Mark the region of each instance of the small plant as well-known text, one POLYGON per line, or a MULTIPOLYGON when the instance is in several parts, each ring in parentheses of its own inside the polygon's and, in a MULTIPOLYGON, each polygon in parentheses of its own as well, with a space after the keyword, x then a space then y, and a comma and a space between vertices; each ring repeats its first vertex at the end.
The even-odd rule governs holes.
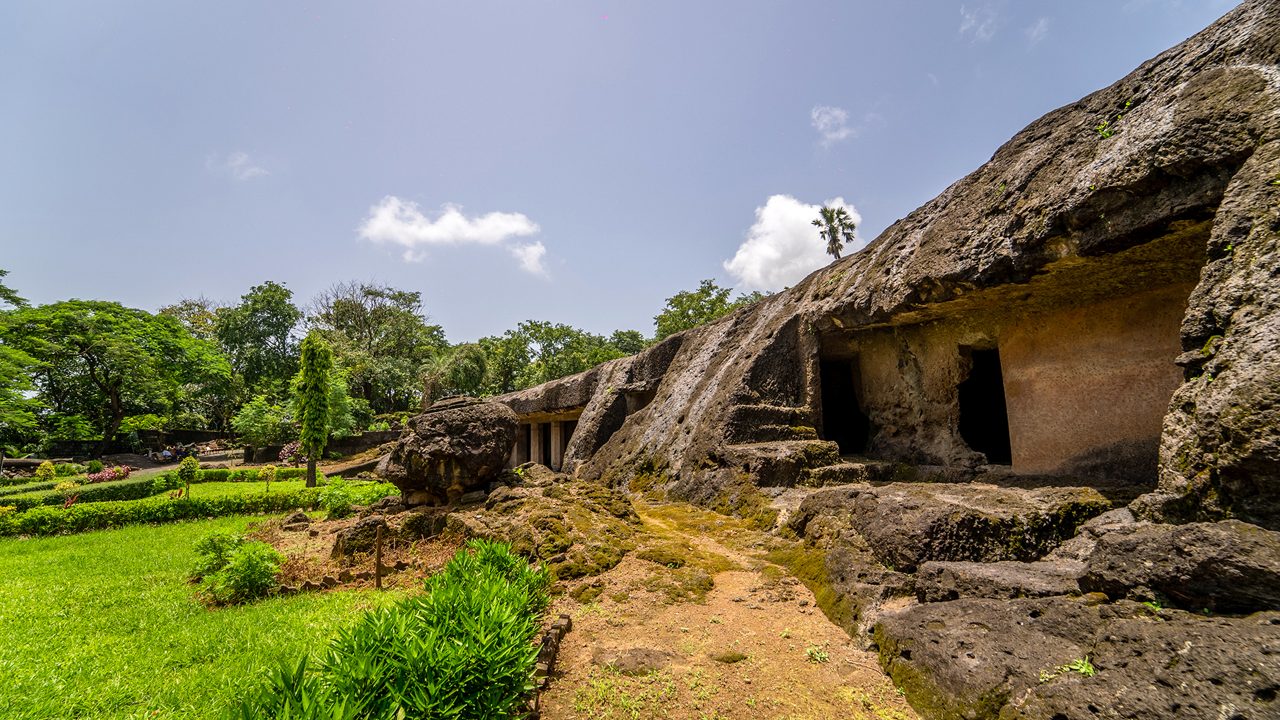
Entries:
POLYGON ((292 467, 296 467, 302 463, 307 461, 307 457, 302 453, 301 444, 297 441, 293 441, 283 446, 278 456, 279 462, 286 464, 292 467))
POLYGON ((1039 675, 1039 682, 1046 683, 1067 672, 1075 672, 1085 677, 1091 677, 1095 675, 1096 671, 1090 660, 1089 656, 1072 660, 1068 663, 1058 666, 1052 670, 1048 670, 1042 671, 1039 675))
POLYGON ((202 593, 211 604, 220 605, 243 603, 269 595, 278 588, 277 574, 284 557, 267 543, 247 540, 241 536, 227 533, 216 533, 202 539, 196 546, 199 558, 191 576, 199 582, 202 593))
POLYGON ((64 481, 56 484, 53 488, 55 492, 64 496, 68 496, 74 493, 80 487, 79 483, 72 481, 64 481))
POLYGON ((88 462, 86 466, 86 472, 91 474, 101 472, 104 466, 101 461, 95 459, 88 462))
POLYGON ((277 470, 276 466, 269 464, 258 470, 257 478, 265 483, 265 492, 270 492, 270 483, 276 478, 277 470))
POLYGON ((116 467, 101 469, 96 472, 92 472, 86 475, 86 480, 90 483, 96 483, 111 482, 116 480, 127 479, 131 472, 131 468, 127 466, 114 466, 116 467))
POLYGON ((54 480, 56 476, 56 470, 55 465, 51 462, 46 460, 39 465, 35 472, 35 477, 38 482, 49 482, 54 480))
POLYGON ((1103 120, 1095 129, 1101 139, 1108 139, 1114 135, 1114 125, 1121 120, 1132 105, 1133 99, 1127 100, 1120 113, 1117 114, 1113 120, 1103 120))
POLYGON ((185 487, 186 496, 190 498, 190 486, 192 482, 196 480, 200 468, 198 460, 194 456, 189 456, 180 461, 177 473, 179 479, 185 487))
POLYGON ((829 654, 820 646, 813 645, 806 648, 806 656, 809 662, 818 663, 827 663, 829 660, 829 654))
POLYGON ((78 500, 79 496, 78 494, 74 494, 66 497, 63 504, 63 509, 65 510, 69 508, 75 504, 78 500))
POLYGON ((1156 601, 1145 601, 1141 603, 1143 605, 1153 612, 1157 613, 1164 609, 1160 603, 1156 601))

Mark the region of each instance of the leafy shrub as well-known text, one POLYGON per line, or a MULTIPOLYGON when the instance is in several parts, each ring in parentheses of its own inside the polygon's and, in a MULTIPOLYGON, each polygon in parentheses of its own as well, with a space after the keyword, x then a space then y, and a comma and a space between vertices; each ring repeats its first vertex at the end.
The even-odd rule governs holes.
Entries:
POLYGON ((196 547, 199 558, 192 578, 199 580, 202 593, 211 604, 222 605, 242 603, 270 595, 278 588, 277 574, 284 557, 267 543, 247 540, 241 536, 225 533, 216 533, 201 540, 196 547))
POLYGON ((85 466, 74 463, 60 463, 55 466, 55 472, 57 477, 67 477, 82 474, 86 471, 85 466))
POLYGON ((51 489, 60 481, 55 480, 44 482, 28 482, 2 487, 0 487, 0 497, 11 495, 22 494, 42 491, 51 489))
POLYGON ((54 492, 64 496, 70 495, 80 488, 80 484, 73 481, 62 481, 64 482, 59 482, 53 487, 54 492))
POLYGON ((426 581, 427 593, 366 614, 352 629, 340 632, 313 671, 305 657, 295 665, 283 665, 268 677, 259 690, 229 714, 234 718, 290 717, 300 719, 428 717, 473 720, 514 717, 531 688, 538 647, 532 643, 539 629, 539 619, 548 604, 549 575, 544 568, 532 568, 504 544, 475 539, 453 557, 444 570, 426 581))
POLYGON ((307 462, 308 458, 303 453, 300 442, 294 441, 285 445, 281 450, 278 456, 279 462, 292 466, 296 466, 302 463, 307 462))
POLYGON ((198 460, 195 457, 189 456, 184 458, 179 464, 177 472, 179 480, 183 485, 188 486, 195 482, 200 471, 198 460))
POLYGON ((131 468, 127 466, 116 466, 112 468, 103 469, 95 473, 90 473, 86 477, 89 483, 96 483, 109 482, 128 478, 131 472, 131 468))
POLYGON ((34 475, 37 481, 45 482, 54 480, 56 476, 56 469, 53 463, 46 460, 39 465, 36 470, 34 475))
POLYGON ((266 486, 265 491, 269 492, 271 482, 274 481, 277 473, 277 468, 273 465, 269 464, 261 468, 257 473, 257 479, 265 483, 266 486))
POLYGON ((97 473, 102 471, 104 467, 102 461, 94 459, 88 462, 86 466, 86 473, 97 473))
POLYGON ((348 483, 342 477, 335 477, 328 480, 327 484, 321 488, 320 497, 320 505, 327 513, 328 519, 337 519, 347 517, 352 514, 352 506, 355 498, 348 483))

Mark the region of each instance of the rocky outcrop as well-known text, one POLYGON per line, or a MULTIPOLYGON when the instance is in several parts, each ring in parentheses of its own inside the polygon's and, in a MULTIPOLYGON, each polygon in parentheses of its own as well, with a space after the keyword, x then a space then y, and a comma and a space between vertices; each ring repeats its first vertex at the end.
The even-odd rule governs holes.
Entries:
POLYGON ((1079 578, 1084 572, 1084 563, 1068 561, 1045 561, 1029 562, 1002 561, 993 563, 959 562, 925 562, 917 571, 914 583, 918 599, 922 602, 939 602, 965 598, 994 598, 1007 599, 1045 597, 1080 593, 1079 578))
POLYGON ((1081 590, 1102 592, 1113 598, 1127 597, 1154 601, 1195 612, 1203 610, 1232 613, 1280 609, 1280 532, 1268 531, 1237 520, 1212 523, 1197 523, 1179 526, 1167 525, 1150 525, 1111 532, 1099 538, 1080 580, 1081 590))
POLYGON ((1274 718, 1280 686, 1280 613, 1266 612, 1238 618, 1207 618, 1176 610, 1154 611, 1137 603, 1097 604, 1087 598, 1049 598, 1008 601, 975 599, 924 605, 881 618, 873 630, 882 666, 926 719, 977 719, 1114 718, 1152 720, 1171 718, 1274 718))
POLYGON ((857 485, 817 491, 804 500, 788 522, 795 533, 816 543, 852 530, 862 538, 880 563, 895 570, 914 571, 921 563, 929 560, 966 561, 1032 560, 1041 557, 1072 536, 1083 522, 1109 509, 1111 503, 1091 488, 1054 488, 1022 489, 968 484, 896 483, 881 486, 857 485))
POLYGON ((998 149, 991 160, 882 233, 863 250, 830 264, 792 287, 705 326, 681 333, 646 351, 575 376, 500 398, 524 416, 555 409, 582 409, 577 430, 565 454, 565 468, 589 478, 625 481, 638 474, 659 475, 681 497, 704 475, 734 468, 773 484, 833 479, 805 472, 841 461, 803 450, 824 428, 820 364, 871 349, 885 356, 881 370, 895 383, 891 396, 869 403, 870 429, 863 451, 878 460, 939 467, 943 476, 980 469, 990 458, 970 447, 958 430, 956 389, 968 367, 954 357, 957 346, 992 347, 1013 324, 1071 307, 1087 318, 1097 304, 1150 291, 1190 298, 1180 336, 1185 377, 1160 428, 1058 460, 1058 471, 1099 483, 1115 478, 1156 491, 1134 506, 1145 519, 1188 520, 1233 516, 1265 527, 1280 528, 1280 293, 1272 279, 1280 274, 1280 185, 1280 73, 1280 9, 1272 2, 1250 0, 1187 42, 1154 58, 1117 83, 1040 118, 998 149))
POLYGON ((517 417, 505 404, 462 398, 452 398, 440 402, 409 420, 407 428, 390 453, 379 463, 378 474, 399 487, 406 505, 457 503, 467 492, 484 488, 503 470, 516 436, 517 417))

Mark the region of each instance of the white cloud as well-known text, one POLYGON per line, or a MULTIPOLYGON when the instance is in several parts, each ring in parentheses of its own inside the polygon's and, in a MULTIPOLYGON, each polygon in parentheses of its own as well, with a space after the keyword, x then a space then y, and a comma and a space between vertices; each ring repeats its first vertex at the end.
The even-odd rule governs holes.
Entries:
POLYGON ((1050 26, 1050 18, 1046 17, 1040 17, 1035 23, 1025 29, 1024 32, 1030 45, 1036 45, 1045 38, 1048 34, 1050 26))
MULTIPOLYGON (((424 214, 416 203, 393 196, 387 196, 369 209, 369 214, 358 229, 359 236, 374 243, 395 245, 405 248, 403 256, 406 261, 421 261, 425 256, 424 248, 435 245, 498 245, 512 238, 529 236, 540 232, 539 226, 522 213, 493 212, 468 218, 459 205, 448 204, 443 206, 439 215, 433 219, 424 214)), ((547 248, 540 242, 508 247, 524 269, 535 274, 546 274, 542 261, 547 248)))
POLYGON ((546 276, 547 274, 543 259, 546 253, 546 249, 542 242, 536 241, 532 243, 514 245, 508 248, 511 253, 519 262, 522 269, 530 274, 546 276))
POLYGON ((257 177, 270 175, 269 171, 252 160, 248 154, 242 151, 235 151, 223 158, 216 155, 211 155, 206 158, 206 167, 211 170, 226 173, 237 180, 243 181, 257 177))
POLYGON ((959 27, 959 32, 961 36, 970 35, 973 42, 985 42, 991 40, 996 33, 998 21, 997 12, 991 4, 985 4, 973 9, 963 4, 960 9, 961 17, 961 23, 959 27))
MULTIPOLYGON (((817 218, 820 205, 804 203, 789 195, 773 195, 755 211, 755 222, 748 231, 746 240, 740 245, 733 258, 723 263, 724 268, 737 282, 737 288, 746 291, 758 290, 775 291, 794 284, 815 270, 826 265, 832 259, 825 253, 826 247, 812 221, 817 218)), ((823 203, 830 207, 844 207, 856 224, 861 224, 860 215, 852 205, 838 197, 823 203)), ((863 247, 866 243, 861 238, 852 246, 846 246, 842 254, 847 255, 863 247)))
POLYGON ((820 133, 824 145, 829 145, 857 135, 857 130, 848 125, 849 114, 845 109, 831 106, 814 106, 811 111, 811 124, 820 133))

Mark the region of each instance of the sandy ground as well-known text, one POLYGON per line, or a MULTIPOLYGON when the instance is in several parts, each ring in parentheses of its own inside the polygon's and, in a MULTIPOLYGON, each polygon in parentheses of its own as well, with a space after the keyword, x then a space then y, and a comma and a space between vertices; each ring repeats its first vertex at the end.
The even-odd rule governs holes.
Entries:
POLYGON ((574 585, 578 595, 589 599, 584 603, 567 594, 555 602, 550 615, 570 614, 575 625, 563 644, 551 684, 539 700, 545 720, 580 718, 662 718, 708 720, 715 718, 821 719, 834 718, 905 720, 918 717, 879 669, 873 654, 861 650, 816 608, 813 594, 782 568, 763 560, 751 548, 762 540, 729 520, 677 525, 656 515, 653 508, 637 508, 658 545, 678 545, 697 554, 697 561, 676 569, 631 555, 609 572, 574 585), (698 590, 706 588, 706 577, 715 584, 700 598, 698 590))

